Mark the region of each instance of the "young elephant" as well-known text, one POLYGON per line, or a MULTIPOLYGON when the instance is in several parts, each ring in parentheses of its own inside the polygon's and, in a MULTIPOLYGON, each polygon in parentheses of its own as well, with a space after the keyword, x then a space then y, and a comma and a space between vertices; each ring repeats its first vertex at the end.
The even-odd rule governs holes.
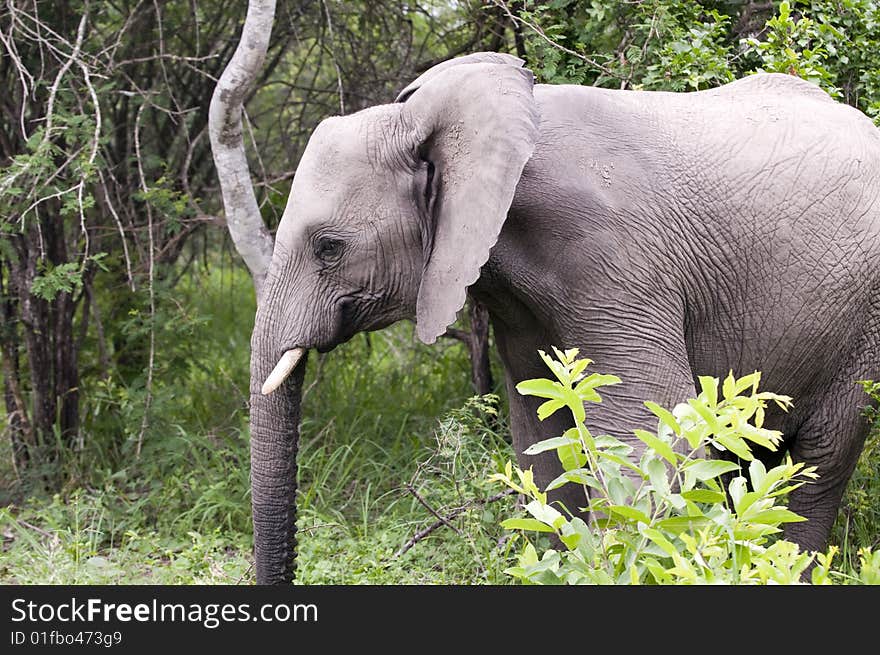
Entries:
MULTIPOLYGON (((617 91, 575 86, 536 85, 519 58, 483 52, 443 63, 420 76, 391 104, 323 121, 310 139, 295 176, 253 333, 251 398, 253 499, 257 581, 263 583, 288 580, 293 564, 295 460, 303 350, 327 351, 362 330, 376 330, 401 319, 415 319, 419 338, 431 344, 455 318, 468 291, 488 306, 507 380, 514 445, 522 467, 532 466, 540 484, 559 474, 556 455, 522 456, 528 445, 566 429, 560 420, 537 421, 537 399, 519 396, 512 388, 518 381, 547 374, 535 351, 552 346, 577 347, 602 371, 619 375, 624 383, 607 389, 602 405, 590 406, 589 427, 639 445, 632 428, 655 426, 642 401, 670 406, 694 394, 696 376, 763 371, 762 387, 794 397, 794 411, 768 415, 767 426, 782 430, 791 456, 819 468, 820 479, 791 493, 791 507, 809 520, 791 525, 786 535, 808 549, 823 548, 868 428, 859 410, 868 400, 855 381, 878 378, 880 315, 880 133, 863 115, 796 77, 758 74, 713 90, 690 93, 617 91)), ((579 502, 563 491, 559 498, 572 510, 579 502)))

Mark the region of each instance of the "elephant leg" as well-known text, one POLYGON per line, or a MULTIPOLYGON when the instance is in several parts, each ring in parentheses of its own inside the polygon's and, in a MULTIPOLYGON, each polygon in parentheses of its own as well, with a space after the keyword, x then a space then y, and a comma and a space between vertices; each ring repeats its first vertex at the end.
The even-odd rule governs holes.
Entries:
MULTIPOLYGON (((855 381, 865 378, 866 367, 847 367, 847 374, 839 375, 815 404, 807 418, 797 431, 791 449, 792 460, 816 467, 819 478, 792 491, 789 498, 789 508, 808 520, 804 522, 787 524, 784 533, 786 538, 799 544, 802 549, 821 551, 825 549, 838 512, 841 499, 870 429, 870 424, 862 413, 862 408, 869 403, 869 398, 855 381)), ((876 379, 879 371, 875 371, 872 379, 876 379)))
MULTIPOLYGON (((500 356, 504 364, 505 378, 509 401, 509 416, 513 448, 520 468, 525 469, 531 468, 538 486, 542 489, 561 473, 561 466, 555 452, 547 452, 533 456, 525 455, 523 451, 538 441, 560 435, 574 424, 571 417, 561 410, 543 421, 538 420, 537 409, 543 399, 520 395, 515 388, 519 382, 530 378, 547 377, 550 373, 537 353, 538 349, 549 351, 551 344, 536 333, 521 333, 511 334, 496 322, 493 327, 500 356)), ((567 485, 561 489, 550 493, 548 499, 550 503, 561 503, 572 512, 586 504, 586 497, 572 485, 567 485)))

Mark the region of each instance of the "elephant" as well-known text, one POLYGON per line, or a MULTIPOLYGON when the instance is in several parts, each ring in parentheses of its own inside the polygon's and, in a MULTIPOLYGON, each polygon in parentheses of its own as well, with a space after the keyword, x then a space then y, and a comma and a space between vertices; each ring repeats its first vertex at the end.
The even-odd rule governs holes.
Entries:
MULTIPOLYGON (((487 307, 509 394, 511 437, 521 468, 531 467, 540 485, 562 472, 556 453, 522 454, 528 446, 571 427, 559 412, 542 423, 535 414, 539 399, 517 395, 513 387, 524 379, 547 376, 537 350, 578 347, 599 369, 622 378, 587 415, 590 429, 639 446, 631 431, 657 425, 644 400, 668 407, 696 394, 697 377, 762 372, 762 388, 794 397, 791 412, 768 411, 765 426, 783 432, 784 449, 759 454, 769 462, 787 452, 796 461, 818 467, 819 479, 791 492, 790 508, 808 520, 787 525, 786 537, 811 550, 823 549, 869 428, 860 408, 870 401, 855 381, 880 378, 880 131, 859 111, 836 101, 812 83, 784 74, 755 74, 714 89, 678 93, 539 84, 520 58, 500 53, 477 53, 449 60, 426 71, 400 92, 395 102, 325 119, 312 133, 293 179, 252 333, 250 408, 256 583, 289 582, 295 565, 295 472, 304 352, 326 352, 357 334, 411 319, 420 340, 431 344, 452 324, 469 294, 487 307)), ((582 504, 565 486, 553 497, 570 509, 582 504)))

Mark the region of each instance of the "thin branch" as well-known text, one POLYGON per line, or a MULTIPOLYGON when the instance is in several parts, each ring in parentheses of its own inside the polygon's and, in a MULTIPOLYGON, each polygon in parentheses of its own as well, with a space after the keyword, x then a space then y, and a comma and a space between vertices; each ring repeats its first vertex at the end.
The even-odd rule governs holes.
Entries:
POLYGON ((25 117, 26 99, 30 93, 27 78, 29 78, 31 87, 35 84, 33 77, 27 69, 22 63, 16 49, 14 39, 11 34, 11 26, 9 39, 0 32, 0 41, 4 46, 16 69, 19 75, 19 79, 22 87, 22 97, 21 108, 19 116, 21 132, 25 142, 28 138, 28 134, 25 126, 25 117))
POLYGON ((102 171, 98 168, 98 173, 105 199, 106 199, 107 207, 115 222, 119 232, 123 247, 124 256, 126 267, 127 279, 132 292, 136 291, 132 273, 131 261, 124 229, 119 216, 110 198, 106 182, 102 171))
POLYGON ((80 272, 82 273, 86 267, 89 255, 90 243, 88 231, 86 227, 83 197, 86 183, 97 155, 102 127, 102 115, 97 94, 91 82, 89 70, 83 63, 79 62, 82 73, 94 107, 95 125, 90 153, 78 187, 78 203, 81 222, 81 228, 84 238, 84 252, 80 272))
POLYGON ((623 76, 594 60, 582 54, 570 49, 547 36, 541 27, 522 18, 511 12, 506 3, 502 0, 493 0, 493 3, 504 11, 511 20, 524 26, 531 30, 550 45, 562 51, 579 59, 600 71, 606 75, 619 79, 623 79, 623 76))
POLYGON ((57 539, 56 535, 31 524, 19 518, 13 518, 13 521, 22 526, 29 529, 34 531, 50 539, 57 539))
POLYGON ((405 487, 416 499, 420 504, 424 507, 444 525, 456 532, 459 536, 463 536, 460 530, 449 522, 450 520, 442 516, 433 508, 430 505, 417 491, 412 485, 411 483, 406 483, 405 487))
POLYGON ((335 48, 335 41, 332 20, 326 0, 322 0, 322 2, 327 22, 330 45, 331 55, 336 74, 337 82, 337 90, 339 101, 340 112, 342 115, 346 114, 344 100, 344 92, 342 80, 341 70, 338 64, 335 48))
POLYGON ((31 211, 36 209, 41 204, 51 199, 59 197, 77 189, 80 185, 79 183, 68 188, 61 190, 55 192, 39 198, 30 204, 20 215, 20 220, 23 221, 25 216, 31 211))
MULTIPOLYGON (((88 14, 88 4, 85 9, 78 26, 76 40, 71 52, 65 55, 66 59, 56 75, 50 88, 47 103, 47 109, 44 118, 45 124, 43 137, 38 148, 43 147, 51 140, 54 112, 54 106, 59 87, 63 78, 79 55, 84 37, 88 14)), ((24 166, 0 183, 0 192, 4 191, 12 185, 18 177, 28 170, 29 166, 24 166)))
POLYGON ((446 338, 447 338, 463 342, 469 344, 471 340, 471 334, 467 331, 456 328, 450 327, 440 336, 446 338))
POLYGON ((196 57, 191 57, 178 55, 167 53, 161 53, 155 55, 126 59, 115 63, 114 68, 133 64, 137 64, 160 60, 168 60, 174 62, 202 62, 216 59, 220 53, 196 57))
MULTIPOLYGON (((149 419, 152 400, 152 390, 155 354, 155 310, 154 275, 155 250, 152 209, 149 200, 145 199, 148 223, 149 257, 148 288, 150 307, 150 343, 144 406, 144 411, 137 440, 136 453, 136 459, 140 458, 144 436, 149 424, 149 419)), ((135 122, 134 140, 137 165, 141 188, 144 194, 148 194, 149 190, 144 173, 140 145, 140 127, 143 111, 147 105, 143 102, 138 109, 135 122)))
POLYGON ((470 509, 484 506, 516 493, 514 489, 508 489, 486 499, 478 499, 460 507, 456 508, 434 523, 414 535, 395 553, 395 558, 400 557, 419 542, 428 536, 440 527, 444 525, 449 525, 449 521, 470 509))

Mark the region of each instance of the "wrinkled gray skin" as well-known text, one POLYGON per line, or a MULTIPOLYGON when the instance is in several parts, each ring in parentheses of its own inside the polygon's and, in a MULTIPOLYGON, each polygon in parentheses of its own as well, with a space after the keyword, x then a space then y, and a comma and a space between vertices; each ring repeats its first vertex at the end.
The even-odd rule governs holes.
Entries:
MULTIPOLYGON (((537 85, 515 57, 483 53, 454 60, 428 71, 400 94, 399 102, 324 121, 313 134, 295 176, 252 340, 252 468, 257 582, 288 581, 293 560, 295 458, 302 364, 279 390, 262 397, 259 387, 284 351, 295 346, 327 351, 359 331, 379 329, 403 318, 415 320, 419 337, 430 344, 452 322, 468 291, 488 306, 507 379, 514 445, 521 466, 532 466, 543 485, 560 472, 554 453, 531 457, 520 454, 531 444, 568 427, 562 419, 536 420, 537 399, 519 396, 512 388, 519 381, 548 374, 535 351, 552 346, 579 347, 598 371, 618 374, 624 383, 603 391, 604 403, 589 408, 588 421, 595 433, 610 433, 639 447, 631 429, 657 426, 641 402, 649 399, 668 407, 694 394, 696 376, 763 371, 762 388, 793 396, 796 406, 790 414, 768 414, 767 427, 781 429, 793 458, 817 466, 822 478, 791 493, 791 508, 809 519, 788 528, 787 536, 810 550, 824 547, 844 489, 864 442, 867 426, 858 409, 868 401, 855 380, 879 378, 880 294, 880 134, 864 116, 795 77, 759 74, 714 90, 683 94, 537 85)), ((562 491, 558 498, 574 509, 580 502, 562 491)), ((762 453, 768 464, 780 455, 762 453)))

